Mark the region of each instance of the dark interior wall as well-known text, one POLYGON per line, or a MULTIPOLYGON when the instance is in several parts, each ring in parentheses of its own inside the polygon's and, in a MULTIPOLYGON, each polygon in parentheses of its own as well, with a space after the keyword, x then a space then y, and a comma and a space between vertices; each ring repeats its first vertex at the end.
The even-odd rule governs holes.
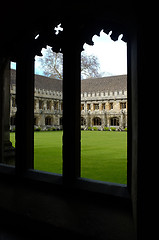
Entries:
POLYGON ((2 220, 1 218, 2 226, 11 226, 11 230, 15 225, 15 229, 20 226, 30 232, 38 231, 38 234, 44 234, 45 231, 52 232, 57 231, 62 238, 63 232, 69 236, 70 233, 75 234, 72 236, 78 236, 88 237, 94 239, 134 239, 134 229, 131 212, 131 203, 127 200, 123 201, 119 198, 115 199, 112 197, 106 197, 99 194, 89 193, 85 191, 81 191, 66 189, 54 189, 53 187, 51 192, 50 189, 46 189, 44 186, 40 189, 37 184, 33 184, 29 185, 25 183, 12 184, 8 183, 4 184, 0 183, 0 192, 1 196, 0 205, 0 209, 6 210, 6 217, 2 220), (38 223, 42 228, 37 227, 38 223), (10 213, 12 217, 10 219, 10 213), (29 222, 34 223, 33 225, 29 222))

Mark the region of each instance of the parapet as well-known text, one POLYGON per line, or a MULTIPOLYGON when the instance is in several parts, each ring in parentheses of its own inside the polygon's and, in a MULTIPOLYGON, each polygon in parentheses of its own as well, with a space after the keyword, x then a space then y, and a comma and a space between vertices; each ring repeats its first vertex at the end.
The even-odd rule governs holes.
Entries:
MULTIPOLYGON (((62 91, 54 91, 43 89, 36 89, 35 87, 34 92, 34 96, 37 97, 46 98, 55 99, 62 100, 63 96, 62 91)), ((10 93, 12 94, 16 94, 16 85, 14 84, 13 83, 10 87, 10 93)))
MULTIPOLYGON (((109 100, 122 99, 127 99, 127 90, 122 90, 118 91, 114 91, 98 92, 87 92, 81 93, 81 100, 109 100)), ((37 97, 55 99, 62 100, 63 96, 63 95, 62 91, 56 91, 52 90, 40 89, 35 88, 34 91, 34 96, 37 97)), ((12 85, 10 90, 12 94, 16 94, 16 86, 14 85, 12 85)))
POLYGON ((61 100, 63 97, 63 95, 61 91, 56 91, 41 89, 36 89, 35 87, 34 94, 36 97, 48 98, 53 99, 57 99, 61 100))
POLYGON ((81 100, 103 100, 107 99, 107 100, 111 99, 113 100, 122 98, 127 99, 127 92, 126 90, 122 91, 123 90, 119 91, 114 91, 98 92, 87 92, 81 93, 81 100))

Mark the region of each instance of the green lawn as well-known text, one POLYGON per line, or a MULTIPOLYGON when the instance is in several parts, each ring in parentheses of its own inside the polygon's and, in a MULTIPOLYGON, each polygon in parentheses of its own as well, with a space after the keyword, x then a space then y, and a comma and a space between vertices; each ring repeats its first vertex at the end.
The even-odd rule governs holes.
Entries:
POLYGON ((81 170, 82 168, 82 177, 98 180, 126 184, 127 182, 127 132, 120 132, 90 131, 82 131, 82 138, 81 145, 82 149, 81 153, 82 165, 81 170))
MULTIPOLYGON (((87 178, 104 181, 126 184, 127 174, 127 132, 116 132, 94 131, 81 131, 81 176, 87 178)), ((50 172, 58 173, 62 174, 62 139, 63 131, 52 131, 50 132, 35 132, 34 137, 34 168, 40 170, 50 172)), ((11 133, 11 140, 14 145, 14 133, 11 133)))
POLYGON ((61 131, 52 131, 48 132, 34 132, 34 167, 35 169, 44 171, 58 173, 62 174, 62 138, 63 132, 61 131))

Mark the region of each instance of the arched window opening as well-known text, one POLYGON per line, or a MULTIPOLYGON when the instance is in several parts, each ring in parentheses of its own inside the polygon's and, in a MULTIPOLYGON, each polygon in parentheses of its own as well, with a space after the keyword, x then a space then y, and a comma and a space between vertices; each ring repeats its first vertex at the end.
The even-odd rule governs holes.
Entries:
MULTIPOLYGON (((113 115, 118 116, 121 112, 121 97, 123 102, 127 103, 127 90, 126 86, 127 80, 125 68, 126 69, 126 65, 118 67, 122 62, 117 55, 115 57, 113 50, 118 46, 113 44, 122 45, 124 54, 126 51, 126 45, 123 45, 122 40, 122 35, 120 35, 118 41, 110 43, 113 45, 107 49, 107 53, 103 44, 105 38, 107 38, 106 42, 111 40, 111 34, 114 38, 114 33, 105 34, 105 30, 102 30, 99 34, 92 37, 92 42, 97 50, 92 51, 92 47, 87 44, 83 45, 84 50, 81 54, 81 73, 82 79, 81 84, 81 107, 82 115, 81 120, 77 113, 73 119, 73 121, 78 124, 70 124, 72 120, 71 116, 65 125, 69 125, 69 128, 77 126, 81 124, 85 130, 100 130, 102 131, 113 126, 119 126, 119 118, 112 118, 113 115), (114 66, 111 68, 106 57, 111 48, 111 55, 113 59, 114 66), (118 65, 116 61, 118 58, 118 65), (121 68, 123 72, 120 72, 121 68), (77 116, 79 117, 77 122, 77 116)), ((54 47, 47 46, 47 48, 41 51, 43 56, 39 58, 35 65, 39 64, 40 68, 36 69, 35 82, 35 87, 34 96, 37 100, 36 105, 36 115, 38 118, 38 123, 39 129, 43 130, 62 129, 61 124, 63 124, 63 113, 61 110, 63 102, 62 92, 63 68, 63 53, 59 47, 55 46, 55 49, 59 48, 59 52, 53 52, 54 47)), ((86 164, 82 164, 81 176, 83 177, 100 180, 105 181, 110 180, 100 176, 101 169, 99 169, 99 174, 93 173, 93 178, 91 174, 84 174, 86 164)), ((80 100, 74 102, 75 98, 70 97, 69 102, 67 97, 66 97, 65 114, 71 104, 75 106, 80 100)), ((74 87, 74 92, 69 91, 69 95, 79 95, 74 87)), ((74 74, 70 73, 70 75, 77 77, 76 70, 70 69, 70 71, 74 71, 74 74)), ((101 153, 96 150, 96 156, 99 160, 102 156, 97 154, 101 153)), ((62 165, 57 171, 51 170, 52 172, 61 173, 62 165)), ((35 40, 39 41, 41 37, 40 32, 35 40)), ((72 61, 69 57, 69 52, 67 49, 66 53, 69 61, 72 61)), ((69 80, 69 74, 65 69, 66 75, 69 80)), ((62 140, 60 142, 61 151, 62 153, 62 140)), ((39 169, 37 164, 35 164, 35 169, 39 169)), ((127 115, 126 110, 124 107, 124 114, 127 115)), ((72 53, 72 59, 76 56, 72 53)), ((36 155, 34 155, 35 163, 36 161, 36 155)), ((72 81, 72 87, 74 86, 73 79, 72 81)), ((122 118, 120 115, 120 120, 122 123, 122 118)), ((96 131, 90 131, 89 134, 94 132, 96 131)), ((123 184, 125 180, 122 182, 116 181, 123 184)), ((84 162, 87 162, 87 156, 84 162)), ((106 144, 105 139, 102 141, 106 144)), ((80 58, 79 57, 78 63, 79 65, 80 58)), ((77 108, 73 108, 74 112, 77 108)), ((64 120, 67 119, 66 114, 64 120)), ((59 162, 61 164, 62 157, 59 162)), ((55 142, 57 141, 51 141, 51 143, 55 142)), ((99 141, 98 141, 97 145, 97 150, 99 141)), ((80 134, 78 134, 78 135, 80 139, 80 134)), ((49 170, 45 168, 47 172, 49 170)))
POLYGON ((63 29, 60 23, 56 26, 50 26, 50 30, 40 32, 35 36, 35 40, 38 44, 40 41, 41 51, 39 46, 39 52, 38 56, 35 56, 35 85, 34 98, 38 99, 39 103, 39 107, 35 114, 38 118, 38 128, 41 132, 34 132, 34 167, 36 170, 40 170, 48 172, 52 172, 58 174, 62 174, 62 139, 63 131, 62 133, 63 125, 63 61, 63 54, 61 50, 62 46, 59 40, 56 43, 56 39, 60 39, 63 29), (45 164, 45 158, 46 156, 49 164, 45 164), (45 131, 45 142, 42 131, 45 131), (42 143, 42 148, 36 147, 42 143), (48 146, 50 150, 48 152, 48 146))
POLYGON ((115 117, 114 117, 110 119, 111 123, 111 126, 119 126, 119 118, 115 117))
POLYGON ((51 110, 51 105, 52 107, 51 102, 51 101, 47 101, 47 110, 51 110))
POLYGON ((43 100, 39 100, 39 109, 42 110, 44 109, 44 101, 43 100))
POLYGON ((96 126, 100 126, 101 124, 101 118, 97 117, 96 116, 93 120, 93 125, 96 126))
POLYGON ((51 125, 52 123, 51 117, 46 117, 45 120, 45 125, 51 125))
MULTIPOLYGON (((127 103, 127 45, 123 40, 122 42, 123 34, 117 35, 115 31, 106 30, 106 26, 104 26, 102 31, 98 27, 98 32, 96 28, 97 35, 92 36, 92 31, 86 42, 83 46, 83 50, 81 54, 81 105, 81 111, 84 110, 84 106, 87 106, 84 112, 84 116, 88 125, 84 128, 89 130, 89 139, 85 130, 81 132, 82 143, 81 148, 82 163, 81 174, 82 177, 87 178, 104 181, 122 183, 127 183, 127 164, 126 166, 127 158, 127 142, 126 132, 116 135, 116 129, 119 129, 119 118, 120 120, 120 130, 124 130, 123 120, 127 118, 127 110, 125 107, 127 103), (121 160, 121 172, 116 175, 117 167, 114 159, 119 157, 121 160), (95 159, 98 161, 90 163, 87 159, 95 159), (124 108, 124 118, 120 110, 124 108), (122 149, 122 151, 115 150, 115 148, 122 149), (115 166, 112 170, 112 162, 115 166), (114 158, 114 152, 116 152, 116 156, 114 158), (121 102, 125 103, 121 106, 121 102), (112 127, 113 131, 109 131, 112 127), (90 45, 86 44, 89 42, 90 45)), ((83 120, 81 119, 81 125, 83 120)))

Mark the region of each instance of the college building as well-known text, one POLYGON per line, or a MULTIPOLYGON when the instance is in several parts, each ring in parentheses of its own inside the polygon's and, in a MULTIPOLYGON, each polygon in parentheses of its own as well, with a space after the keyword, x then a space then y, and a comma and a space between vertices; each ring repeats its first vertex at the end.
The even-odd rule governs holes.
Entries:
MULTIPOLYGON (((127 126, 127 75, 120 75, 116 76, 97 78, 93 78, 85 79, 81 81, 81 129, 87 130, 95 127, 96 129, 102 130, 106 127, 110 128, 114 127, 121 130, 125 129, 127 126)), ((57 79, 52 78, 39 75, 35 75, 34 105, 34 125, 35 129, 40 127, 42 130, 51 129, 62 129, 63 121, 63 102, 62 85, 62 81, 57 79)), ((11 73, 10 94, 10 127, 12 131, 15 127, 16 121, 16 113, 17 109, 16 104, 16 70, 11 69, 11 73)), ((71 101, 68 107, 68 116, 71 122, 71 101)))

